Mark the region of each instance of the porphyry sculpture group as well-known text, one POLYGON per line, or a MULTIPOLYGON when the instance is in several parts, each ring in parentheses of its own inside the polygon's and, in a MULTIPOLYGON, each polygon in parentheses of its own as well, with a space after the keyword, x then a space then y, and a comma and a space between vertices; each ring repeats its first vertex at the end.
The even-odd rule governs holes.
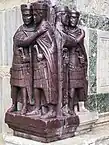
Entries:
POLYGON ((75 131, 79 124, 79 119, 75 111, 76 106, 80 111, 79 102, 85 102, 87 97, 87 90, 88 86, 87 77, 87 57, 84 45, 84 39, 85 35, 84 31, 77 26, 79 18, 80 13, 75 10, 70 10, 67 6, 62 8, 55 6, 51 9, 49 2, 40 0, 36 2, 21 5, 22 17, 24 24, 19 27, 14 36, 13 41, 13 59, 12 66, 10 70, 11 77, 10 81, 11 85, 11 91, 12 105, 6 113, 5 120, 9 127, 13 129, 15 135, 20 136, 44 142, 48 142, 66 138, 74 136, 75 131), (19 109, 18 101, 22 104, 22 108, 19 109))

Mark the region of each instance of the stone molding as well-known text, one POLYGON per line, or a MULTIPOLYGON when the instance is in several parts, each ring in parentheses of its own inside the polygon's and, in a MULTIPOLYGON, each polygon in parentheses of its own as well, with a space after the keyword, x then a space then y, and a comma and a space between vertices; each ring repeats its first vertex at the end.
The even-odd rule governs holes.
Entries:
POLYGON ((109 125, 109 112, 104 112, 106 113, 101 113, 99 114, 99 118, 96 122, 94 127, 96 128, 104 125, 109 125))

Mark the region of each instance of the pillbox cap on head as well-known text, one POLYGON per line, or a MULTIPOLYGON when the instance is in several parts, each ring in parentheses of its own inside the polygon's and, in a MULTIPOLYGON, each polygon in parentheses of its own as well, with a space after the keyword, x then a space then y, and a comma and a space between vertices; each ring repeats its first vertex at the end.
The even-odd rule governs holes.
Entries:
POLYGON ((78 10, 73 9, 71 12, 71 14, 76 14, 77 18, 78 17, 80 16, 80 12, 76 11, 78 10))
POLYGON ((57 7, 55 8, 56 12, 56 13, 63 12, 69 12, 70 11, 68 7, 69 6, 66 6, 62 7, 57 7))
POLYGON ((32 6, 33 10, 37 10, 35 9, 39 10, 43 10, 47 11, 49 8, 49 6, 47 5, 48 4, 43 1, 40 1, 32 3, 32 6))
POLYGON ((32 6, 29 2, 28 4, 22 4, 21 7, 21 11, 30 10, 32 10, 32 6))

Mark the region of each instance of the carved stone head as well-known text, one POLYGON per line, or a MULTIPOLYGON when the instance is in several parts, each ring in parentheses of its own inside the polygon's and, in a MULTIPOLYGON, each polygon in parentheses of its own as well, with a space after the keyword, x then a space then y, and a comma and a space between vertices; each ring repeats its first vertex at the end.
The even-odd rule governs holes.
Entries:
POLYGON ((42 1, 37 1, 39 2, 32 3, 33 12, 33 16, 35 25, 40 24, 40 22, 44 19, 46 19, 47 15, 47 14, 49 7, 50 6, 46 5, 48 4, 42 1))
POLYGON ((68 26, 69 24, 69 14, 70 10, 69 10, 68 6, 63 6, 65 7, 57 7, 55 8, 56 14, 57 22, 60 21, 64 26, 68 26))
POLYGON ((64 24, 62 25, 68 26, 69 24, 69 9, 66 5, 61 11, 61 22, 64 24))
POLYGON ((71 10, 70 17, 70 26, 72 27, 76 27, 76 26, 78 23, 79 18, 80 14, 78 11, 74 10, 72 12, 71 10))
POLYGON ((33 23, 33 13, 32 6, 29 2, 28 4, 22 4, 21 7, 22 17, 24 24, 28 26, 29 25, 32 23, 33 23))

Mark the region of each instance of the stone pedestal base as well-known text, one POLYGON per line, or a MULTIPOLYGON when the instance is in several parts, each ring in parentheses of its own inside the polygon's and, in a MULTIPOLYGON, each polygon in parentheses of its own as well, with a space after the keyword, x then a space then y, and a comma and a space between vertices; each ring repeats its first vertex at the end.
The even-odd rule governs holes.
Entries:
MULTIPOLYGON (((74 138, 70 138, 63 140, 57 141, 55 142, 47 143, 47 145, 109 145, 109 124, 96 128, 89 132, 85 134, 73 137, 74 138)), ((27 139, 22 138, 9 135, 4 135, 3 137, 5 144, 6 145, 45 145, 45 143, 41 143, 36 141, 34 141, 27 139)))
POLYGON ((59 118, 45 119, 41 119, 35 116, 22 116, 18 114, 12 113, 6 113, 5 120, 9 127, 14 130, 14 135, 22 137, 29 139, 36 140, 42 142, 50 142, 63 139, 74 136, 76 134, 74 134, 76 130, 79 125, 79 120, 78 116, 63 117, 59 118))

